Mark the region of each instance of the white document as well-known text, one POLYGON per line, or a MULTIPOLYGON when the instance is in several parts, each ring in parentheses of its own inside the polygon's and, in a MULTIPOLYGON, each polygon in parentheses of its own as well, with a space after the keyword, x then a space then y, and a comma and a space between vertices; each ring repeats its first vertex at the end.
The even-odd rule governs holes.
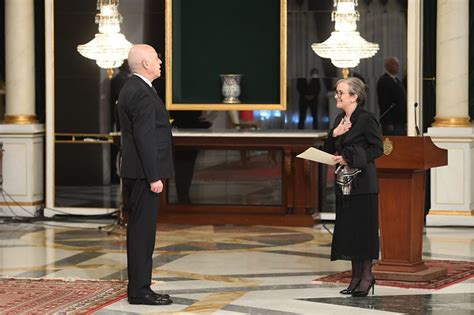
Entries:
POLYGON ((335 156, 333 155, 328 153, 317 149, 312 147, 311 147, 306 150, 297 156, 299 158, 310 160, 312 161, 330 165, 334 165, 337 163, 331 159, 335 156))

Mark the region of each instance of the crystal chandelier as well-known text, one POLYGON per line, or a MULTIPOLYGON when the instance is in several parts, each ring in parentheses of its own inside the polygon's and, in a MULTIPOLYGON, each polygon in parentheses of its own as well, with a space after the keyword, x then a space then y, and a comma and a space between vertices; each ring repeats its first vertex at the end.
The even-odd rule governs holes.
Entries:
POLYGON ((352 68, 357 66, 362 58, 368 58, 374 56, 379 49, 379 45, 375 43, 371 43, 362 38, 357 30, 357 22, 360 16, 358 11, 354 10, 357 5, 357 0, 334 0, 334 6, 337 10, 332 12, 332 21, 335 21, 335 29, 327 40, 322 43, 316 43, 312 44, 312 48, 316 54, 323 58, 330 58, 332 63, 339 68, 343 68, 343 76, 347 78, 348 72, 348 68, 352 68))
POLYGON ((128 56, 128 52, 132 45, 120 31, 120 25, 123 19, 118 10, 119 0, 97 0, 97 8, 100 12, 96 14, 95 23, 99 25, 98 30, 100 32, 95 34, 95 38, 86 44, 77 46, 78 52, 83 56, 90 59, 96 60, 97 65, 101 68, 108 69, 108 75, 110 79, 113 74, 113 68, 120 67, 128 56))

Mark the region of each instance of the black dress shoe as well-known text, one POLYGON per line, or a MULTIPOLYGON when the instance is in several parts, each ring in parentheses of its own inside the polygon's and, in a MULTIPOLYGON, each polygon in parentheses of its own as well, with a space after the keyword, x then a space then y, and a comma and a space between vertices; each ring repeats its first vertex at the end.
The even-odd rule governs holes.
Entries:
POLYGON ((145 294, 150 294, 155 296, 159 298, 165 299, 169 299, 171 297, 167 294, 161 294, 154 291, 149 287, 147 288, 149 289, 145 289, 145 294))
POLYGON ((170 299, 170 296, 167 294, 160 294, 154 291, 151 291, 151 294, 155 295, 158 298, 166 299, 170 299))
POLYGON ((128 297, 128 300, 129 304, 135 304, 154 305, 168 305, 174 302, 170 299, 159 298, 153 294, 146 294, 146 295, 134 297, 128 297))

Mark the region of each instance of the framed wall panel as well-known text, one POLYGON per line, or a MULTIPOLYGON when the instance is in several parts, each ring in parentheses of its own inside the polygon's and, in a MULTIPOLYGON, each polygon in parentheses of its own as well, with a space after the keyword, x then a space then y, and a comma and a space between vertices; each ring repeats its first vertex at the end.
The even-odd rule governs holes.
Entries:
POLYGON ((285 110, 286 104, 286 0, 241 0, 237 1, 225 0, 166 0, 166 105, 169 110, 229 110, 274 109, 285 110), (240 104, 222 104, 222 86, 220 74, 242 74, 240 104))

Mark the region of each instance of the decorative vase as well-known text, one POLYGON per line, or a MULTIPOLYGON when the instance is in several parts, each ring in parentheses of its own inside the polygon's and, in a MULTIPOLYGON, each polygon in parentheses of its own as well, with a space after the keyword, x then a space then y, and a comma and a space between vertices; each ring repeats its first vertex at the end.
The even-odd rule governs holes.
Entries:
POLYGON ((222 74, 220 75, 222 82, 222 93, 224 97, 223 101, 221 102, 225 103, 232 104, 240 103, 240 99, 239 101, 238 97, 240 94, 240 82, 242 75, 243 74, 222 74))

